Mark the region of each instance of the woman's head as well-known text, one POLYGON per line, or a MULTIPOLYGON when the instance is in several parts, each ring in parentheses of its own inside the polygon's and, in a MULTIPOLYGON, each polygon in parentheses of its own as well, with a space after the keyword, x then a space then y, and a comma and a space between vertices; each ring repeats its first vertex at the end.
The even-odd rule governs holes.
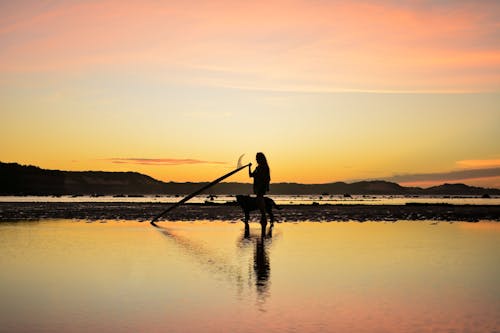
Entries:
POLYGON ((258 152, 256 155, 256 160, 259 165, 267 165, 267 160, 265 156, 262 152, 258 152))

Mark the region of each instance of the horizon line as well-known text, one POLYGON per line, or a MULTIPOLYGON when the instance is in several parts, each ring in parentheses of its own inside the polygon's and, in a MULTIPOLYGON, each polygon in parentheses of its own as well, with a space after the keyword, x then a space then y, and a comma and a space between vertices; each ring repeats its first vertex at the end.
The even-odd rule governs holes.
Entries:
MULTIPOLYGON (((335 184, 336 183, 353 184, 363 182, 384 182, 398 185, 407 188, 417 188, 426 189, 438 186, 447 185, 447 184, 451 185, 462 184, 471 187, 500 190, 500 187, 489 187, 469 185, 465 182, 460 182, 458 178, 455 183, 452 179, 440 182, 436 181, 436 185, 432 185, 428 187, 401 185, 406 181, 398 182, 389 179, 398 176, 389 176, 389 177, 358 179, 336 180, 329 181, 318 183, 312 183, 292 181, 283 181, 270 183, 271 185, 282 184, 312 185, 311 186, 335 184)), ((134 173, 149 177, 159 182, 166 183, 208 183, 212 180, 196 181, 185 181, 161 180, 147 174, 136 171, 128 170, 130 171, 117 171, 95 170, 72 170, 50 169, 46 169, 39 166, 28 164, 23 164, 16 162, 6 162, 0 161, 1 164, 15 164, 26 167, 34 167, 42 170, 68 172, 95 172, 118 173, 134 173)), ((220 183, 252 184, 251 182, 224 181, 220 183)), ((500 169, 498 168, 485 168, 481 169, 471 169, 474 170, 479 170, 500 169)))

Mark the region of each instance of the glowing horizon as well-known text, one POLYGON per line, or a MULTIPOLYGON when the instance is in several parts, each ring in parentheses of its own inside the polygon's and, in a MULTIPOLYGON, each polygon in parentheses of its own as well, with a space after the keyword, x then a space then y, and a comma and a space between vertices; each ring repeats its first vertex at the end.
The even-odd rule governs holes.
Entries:
MULTIPOLYGON (((498 16, 500 3, 493 1, 368 1, 364 3, 288 1, 255 2, 209 1, 184 2, 128 1, 38 1, 30 0, 0 3, 0 161, 34 165, 48 169, 81 170, 136 171, 164 181, 210 181, 233 168, 240 153, 246 153, 246 162, 254 162, 255 153, 262 150, 268 157, 274 182, 323 183, 361 179, 392 179, 401 175, 429 175, 425 178, 401 180, 401 184, 439 184, 443 182, 464 182, 469 185, 500 188, 500 172, 486 175, 480 170, 500 168, 500 57, 498 16), (456 172, 478 170, 460 179, 456 172)), ((229 180, 249 182, 247 175, 241 173, 229 180)))

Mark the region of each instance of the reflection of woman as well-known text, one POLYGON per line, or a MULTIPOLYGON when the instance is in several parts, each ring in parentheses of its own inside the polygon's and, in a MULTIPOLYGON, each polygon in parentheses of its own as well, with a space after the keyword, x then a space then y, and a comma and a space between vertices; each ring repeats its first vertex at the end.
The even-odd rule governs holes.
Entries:
POLYGON ((267 291, 268 287, 268 283, 270 276, 270 264, 269 259, 265 245, 265 240, 262 238, 258 238, 255 245, 254 260, 254 268, 256 275, 256 283, 257 289, 259 293, 263 293, 267 291))
POLYGON ((272 237, 272 228, 270 228, 268 235, 264 237, 262 233, 260 236, 250 235, 250 230, 247 225, 245 228, 244 234, 240 241, 240 246, 249 248, 253 242, 254 247, 253 250, 253 268, 258 299, 260 305, 264 305, 265 301, 269 295, 271 268, 268 250, 268 245, 270 244, 272 237))
POLYGON ((256 160, 258 165, 252 173, 251 168, 251 163, 249 166, 249 176, 254 178, 253 189, 254 193, 257 197, 257 204, 261 213, 261 223, 264 228, 267 224, 267 221, 265 211, 265 204, 264 197, 265 193, 269 191, 270 175, 270 170, 265 156, 262 152, 256 153, 256 160))

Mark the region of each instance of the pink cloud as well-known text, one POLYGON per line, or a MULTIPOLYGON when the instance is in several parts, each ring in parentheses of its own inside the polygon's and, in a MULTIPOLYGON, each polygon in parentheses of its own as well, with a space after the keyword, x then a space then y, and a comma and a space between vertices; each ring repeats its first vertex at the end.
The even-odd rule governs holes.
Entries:
MULTIPOLYGON (((401 5, 397 2, 377 1, 358 3, 341 1, 323 2, 295 1, 245 2, 223 1, 172 2, 130 1, 126 3, 111 1, 64 2, 48 8, 33 7, 26 16, 12 15, 0 22, 0 72, 9 73, 45 71, 49 72, 94 71, 117 68, 123 71, 130 69, 176 71, 179 82, 183 82, 251 89, 324 91, 354 90, 377 91, 496 91, 500 85, 500 49, 494 41, 498 39, 498 25, 495 13, 500 10, 500 5, 493 1, 474 3, 457 1, 450 5, 401 5)), ((25 10, 19 5, 18 12, 25 10)))
POLYGON ((500 159, 482 159, 480 160, 464 160, 458 161, 456 162, 458 166, 465 168, 487 168, 500 167, 500 159))
POLYGON ((445 183, 465 183, 469 185, 500 188, 500 167, 494 166, 487 168, 477 168, 480 164, 475 164, 476 168, 437 173, 407 174, 394 176, 386 178, 386 180, 396 182, 405 186, 416 186, 425 187, 437 185, 445 183))
POLYGON ((194 159, 186 159, 164 158, 151 159, 149 158, 110 158, 106 159, 112 163, 119 164, 129 164, 148 165, 171 166, 179 165, 200 164, 226 164, 225 162, 209 161, 200 160, 194 159))

